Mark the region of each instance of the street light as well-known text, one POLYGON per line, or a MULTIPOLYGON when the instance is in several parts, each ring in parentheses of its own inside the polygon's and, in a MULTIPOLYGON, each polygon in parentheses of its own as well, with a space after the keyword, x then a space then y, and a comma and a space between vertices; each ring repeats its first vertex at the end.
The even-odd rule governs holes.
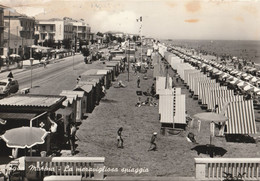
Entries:
MULTIPOLYGON (((31 58, 30 57, 31 69, 31 89, 32 87, 32 70, 33 60, 35 59, 31 58)), ((31 50, 32 50, 32 49, 31 48, 31 50)))

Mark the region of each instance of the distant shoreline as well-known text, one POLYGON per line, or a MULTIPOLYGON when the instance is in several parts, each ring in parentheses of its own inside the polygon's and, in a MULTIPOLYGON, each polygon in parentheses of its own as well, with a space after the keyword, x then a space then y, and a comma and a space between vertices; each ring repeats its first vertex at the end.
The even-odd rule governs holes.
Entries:
POLYGON ((200 53, 204 55, 210 55, 227 60, 232 58, 233 57, 244 60, 248 62, 253 62, 259 66, 260 66, 260 40, 169 40, 162 40, 161 43, 165 43, 166 45, 170 45, 195 50, 195 52, 200 53))

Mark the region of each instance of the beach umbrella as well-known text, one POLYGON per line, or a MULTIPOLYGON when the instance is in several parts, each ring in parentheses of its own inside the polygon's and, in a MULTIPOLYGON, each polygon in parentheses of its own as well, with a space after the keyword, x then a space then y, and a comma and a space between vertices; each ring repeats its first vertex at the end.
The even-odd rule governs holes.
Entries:
POLYGON ((250 79, 254 76, 251 75, 248 76, 243 79, 248 80, 250 79))
POLYGON ((33 45, 29 47, 33 48, 37 48, 41 46, 33 45))
POLYGON ((257 77, 252 77, 250 80, 250 82, 256 82, 260 79, 255 78, 257 77))
POLYGON ((228 78, 232 77, 232 76, 226 73, 225 72, 222 76, 222 78, 228 78))
POLYGON ((195 118, 202 121, 211 122, 224 122, 228 120, 229 119, 225 116, 221 114, 218 114, 214 112, 204 112, 202 113, 198 113, 193 116, 195 118))
POLYGON ((250 91, 255 89, 254 88, 252 85, 247 85, 243 88, 245 92, 246 91, 250 91))
POLYGON ((8 57, 17 58, 15 57, 20 57, 20 56, 16 54, 12 54, 8 57))
POLYGON ((4 133, 1 137, 6 143, 8 147, 13 148, 31 148, 36 145, 38 144, 42 144, 45 142, 45 138, 48 134, 48 133, 45 129, 34 127, 18 127, 20 128, 16 128, 8 130, 4 133))
POLYGON ((218 72, 219 70, 216 68, 215 68, 212 70, 214 74, 218 72))
POLYGON ((194 118, 199 120, 202 121, 206 122, 210 122, 211 126, 211 127, 210 131, 211 129, 210 141, 210 145, 211 145, 213 133, 214 133, 214 126, 216 121, 216 123, 223 122, 223 123, 228 120, 228 117, 227 117, 222 114, 218 114, 214 112, 204 112, 202 113, 198 113, 193 116, 194 118))
POLYGON ((10 78, 14 78, 12 72, 10 72, 7 77, 10 78))
POLYGON ((242 87, 245 85, 245 82, 241 80, 240 81, 237 85, 237 86, 242 87))
POLYGON ((244 73, 240 76, 245 77, 249 75, 246 73, 244 73))
POLYGON ((260 91, 260 89, 254 86, 253 92, 254 91, 256 93, 260 91))
POLYGON ((213 67, 209 66, 207 68, 208 72, 209 71, 213 70, 213 67))
POLYGON ((235 85, 241 82, 240 81, 240 80, 236 78, 230 82, 230 84, 235 85))
POLYGON ((208 65, 204 63, 200 66, 203 68, 207 66, 208 65))
POLYGON ((253 67, 247 70, 251 72, 257 71, 257 69, 253 67))
POLYGON ((238 72, 237 71, 236 76, 241 76, 242 74, 242 72, 238 72))
POLYGON ((219 70, 219 71, 214 74, 218 75, 221 75, 223 72, 219 70))

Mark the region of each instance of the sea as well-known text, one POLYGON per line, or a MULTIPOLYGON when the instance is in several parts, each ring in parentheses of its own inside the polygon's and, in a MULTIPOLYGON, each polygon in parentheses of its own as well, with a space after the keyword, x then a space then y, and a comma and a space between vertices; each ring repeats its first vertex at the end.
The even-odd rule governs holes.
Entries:
POLYGON ((216 56, 222 58, 229 58, 236 57, 243 60, 247 61, 251 61, 258 65, 260 65, 260 41, 242 40, 173 40, 167 39, 169 40, 160 40, 167 45, 180 46, 178 47, 193 49, 201 53, 205 53, 216 56))

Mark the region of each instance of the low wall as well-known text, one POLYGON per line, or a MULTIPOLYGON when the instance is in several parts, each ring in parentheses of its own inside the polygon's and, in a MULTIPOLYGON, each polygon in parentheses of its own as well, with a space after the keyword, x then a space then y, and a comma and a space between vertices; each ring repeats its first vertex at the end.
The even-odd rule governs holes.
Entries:
POLYGON ((52 176, 80 176, 83 178, 103 180, 104 178, 104 171, 101 169, 104 169, 104 164, 105 158, 103 157, 25 157, 25 177, 30 180, 42 180, 45 178, 43 177, 52 176))
POLYGON ((223 179, 225 175, 224 172, 232 174, 233 176, 237 176, 239 173, 241 174, 245 173, 244 178, 247 180, 259 180, 260 178, 260 169, 259 171, 260 163, 260 158, 195 158, 195 165, 196 173, 195 178, 201 180, 218 180, 223 179))

